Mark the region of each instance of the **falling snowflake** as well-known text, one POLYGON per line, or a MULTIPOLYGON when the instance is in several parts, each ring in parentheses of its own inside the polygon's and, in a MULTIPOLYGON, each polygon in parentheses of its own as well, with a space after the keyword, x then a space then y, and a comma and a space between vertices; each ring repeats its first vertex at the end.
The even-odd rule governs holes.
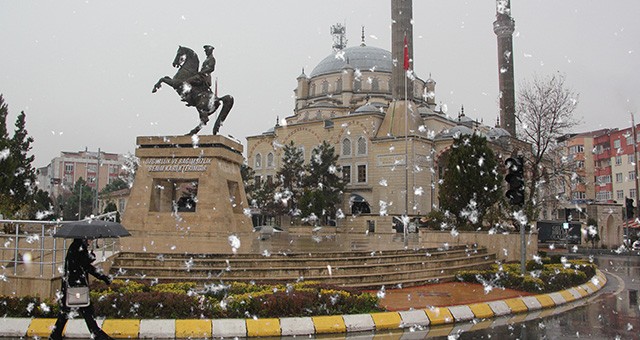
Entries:
POLYGON ((241 245, 240 239, 235 235, 231 235, 228 237, 228 241, 230 245, 232 247, 232 251, 235 255, 236 254, 241 245))
POLYGON ((388 186, 387 180, 386 179, 382 179, 379 181, 379 185, 387 187, 385 186, 388 186))

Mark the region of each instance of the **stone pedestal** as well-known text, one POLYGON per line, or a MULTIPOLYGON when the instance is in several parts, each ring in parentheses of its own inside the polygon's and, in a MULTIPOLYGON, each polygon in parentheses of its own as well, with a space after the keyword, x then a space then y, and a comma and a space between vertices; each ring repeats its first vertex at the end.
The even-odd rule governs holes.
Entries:
POLYGON ((138 137, 136 154, 140 162, 122 223, 131 232, 132 237, 123 239, 124 249, 135 250, 163 247, 154 240, 182 239, 183 243, 194 237, 226 240, 229 235, 250 233, 252 229, 251 218, 244 212, 248 205, 239 166, 243 163, 242 145, 225 137, 217 135, 207 136, 164 136, 138 137))

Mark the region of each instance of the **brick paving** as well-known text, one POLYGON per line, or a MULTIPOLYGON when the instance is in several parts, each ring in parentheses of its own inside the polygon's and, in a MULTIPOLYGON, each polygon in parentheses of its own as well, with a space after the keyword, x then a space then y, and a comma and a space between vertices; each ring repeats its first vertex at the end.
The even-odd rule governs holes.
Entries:
MULTIPOLYGON (((380 299, 380 303, 388 310, 393 311, 397 311, 413 309, 421 309, 431 307, 441 307, 465 304, 469 304, 520 297, 529 296, 533 294, 516 290, 495 288, 485 293, 484 286, 480 284, 476 284, 456 282, 449 282, 423 286, 411 287, 396 289, 385 289, 384 297, 380 299)), ((378 291, 369 291, 375 295, 378 291)))

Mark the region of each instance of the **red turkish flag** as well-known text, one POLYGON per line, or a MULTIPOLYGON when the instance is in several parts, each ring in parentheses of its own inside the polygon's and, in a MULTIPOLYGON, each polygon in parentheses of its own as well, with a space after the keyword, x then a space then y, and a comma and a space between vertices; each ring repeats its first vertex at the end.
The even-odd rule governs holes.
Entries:
POLYGON ((409 53, 408 48, 407 37, 405 33, 404 40, 404 70, 408 70, 409 68, 409 53))

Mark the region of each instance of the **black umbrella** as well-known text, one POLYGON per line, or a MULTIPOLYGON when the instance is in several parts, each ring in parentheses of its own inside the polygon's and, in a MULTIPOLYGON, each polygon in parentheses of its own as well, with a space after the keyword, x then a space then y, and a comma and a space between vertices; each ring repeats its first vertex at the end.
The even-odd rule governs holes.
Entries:
POLYGON ((112 238, 126 237, 131 235, 120 223, 101 220, 84 220, 80 221, 63 222, 62 225, 52 237, 67 238, 80 238, 89 239, 112 238))

